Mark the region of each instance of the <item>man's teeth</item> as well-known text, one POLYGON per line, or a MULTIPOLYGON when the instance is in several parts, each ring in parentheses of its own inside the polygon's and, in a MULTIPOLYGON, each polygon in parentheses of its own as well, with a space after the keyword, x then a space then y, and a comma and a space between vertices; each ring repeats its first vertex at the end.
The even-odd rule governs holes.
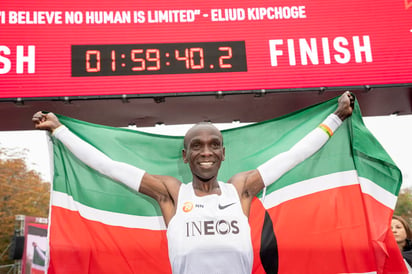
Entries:
POLYGON ((214 163, 212 162, 200 162, 200 165, 203 166, 210 166, 214 163))

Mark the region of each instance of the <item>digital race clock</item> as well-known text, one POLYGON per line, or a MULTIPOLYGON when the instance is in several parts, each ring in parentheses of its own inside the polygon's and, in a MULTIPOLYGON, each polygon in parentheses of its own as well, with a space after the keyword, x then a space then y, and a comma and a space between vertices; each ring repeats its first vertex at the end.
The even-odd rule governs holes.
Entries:
POLYGON ((127 44, 105 45, 72 45, 71 49, 72 61, 72 76, 101 76, 124 75, 163 74, 209 73, 220 72, 236 72, 247 71, 245 41, 228 41, 226 42, 175 43, 149 44, 127 44))

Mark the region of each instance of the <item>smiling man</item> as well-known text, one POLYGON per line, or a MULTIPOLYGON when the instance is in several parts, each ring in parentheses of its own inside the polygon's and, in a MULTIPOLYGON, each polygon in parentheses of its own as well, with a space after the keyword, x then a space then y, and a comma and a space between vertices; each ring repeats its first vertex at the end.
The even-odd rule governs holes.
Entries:
POLYGON ((226 184, 217 180, 218 174, 221 164, 225 159, 225 152, 222 135, 216 127, 208 123, 198 123, 186 133, 184 140, 184 148, 182 152, 184 162, 189 164, 192 174, 192 183, 184 184, 174 177, 150 174, 138 168, 125 163, 114 161, 92 146, 80 139, 66 128, 53 113, 36 112, 32 119, 36 128, 48 130, 76 156, 86 164, 105 175, 155 199, 159 204, 167 229, 169 256, 173 273, 217 273, 250 274, 252 270, 253 258, 250 230, 248 221, 252 200, 263 188, 275 182, 285 173, 320 149, 333 134, 345 119, 352 114, 354 97, 347 91, 338 99, 338 107, 335 112, 327 117, 324 121, 289 150, 275 156, 255 169, 235 174, 226 184))

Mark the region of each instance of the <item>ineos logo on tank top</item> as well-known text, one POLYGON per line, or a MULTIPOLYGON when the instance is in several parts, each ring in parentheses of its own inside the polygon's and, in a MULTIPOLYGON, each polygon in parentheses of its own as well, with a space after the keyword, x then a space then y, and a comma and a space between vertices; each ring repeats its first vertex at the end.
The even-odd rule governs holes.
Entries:
POLYGON ((238 220, 221 220, 216 220, 196 221, 186 222, 186 237, 194 237, 204 235, 218 235, 235 234, 239 234, 240 230, 239 231, 238 220))

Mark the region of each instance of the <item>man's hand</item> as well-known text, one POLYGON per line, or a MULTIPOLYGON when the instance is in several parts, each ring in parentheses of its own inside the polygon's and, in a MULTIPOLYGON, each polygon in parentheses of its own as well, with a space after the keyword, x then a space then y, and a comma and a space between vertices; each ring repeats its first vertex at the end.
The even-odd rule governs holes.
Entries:
POLYGON ((34 114, 32 120, 34 124, 36 129, 49 130, 47 131, 53 132, 58 126, 62 125, 56 116, 52 113, 44 113, 40 111, 34 114))
POLYGON ((351 93, 350 91, 346 91, 338 100, 338 107, 336 111, 333 113, 335 114, 343 121, 348 117, 352 115, 353 110, 354 106, 354 102, 355 98, 354 97, 351 93))

